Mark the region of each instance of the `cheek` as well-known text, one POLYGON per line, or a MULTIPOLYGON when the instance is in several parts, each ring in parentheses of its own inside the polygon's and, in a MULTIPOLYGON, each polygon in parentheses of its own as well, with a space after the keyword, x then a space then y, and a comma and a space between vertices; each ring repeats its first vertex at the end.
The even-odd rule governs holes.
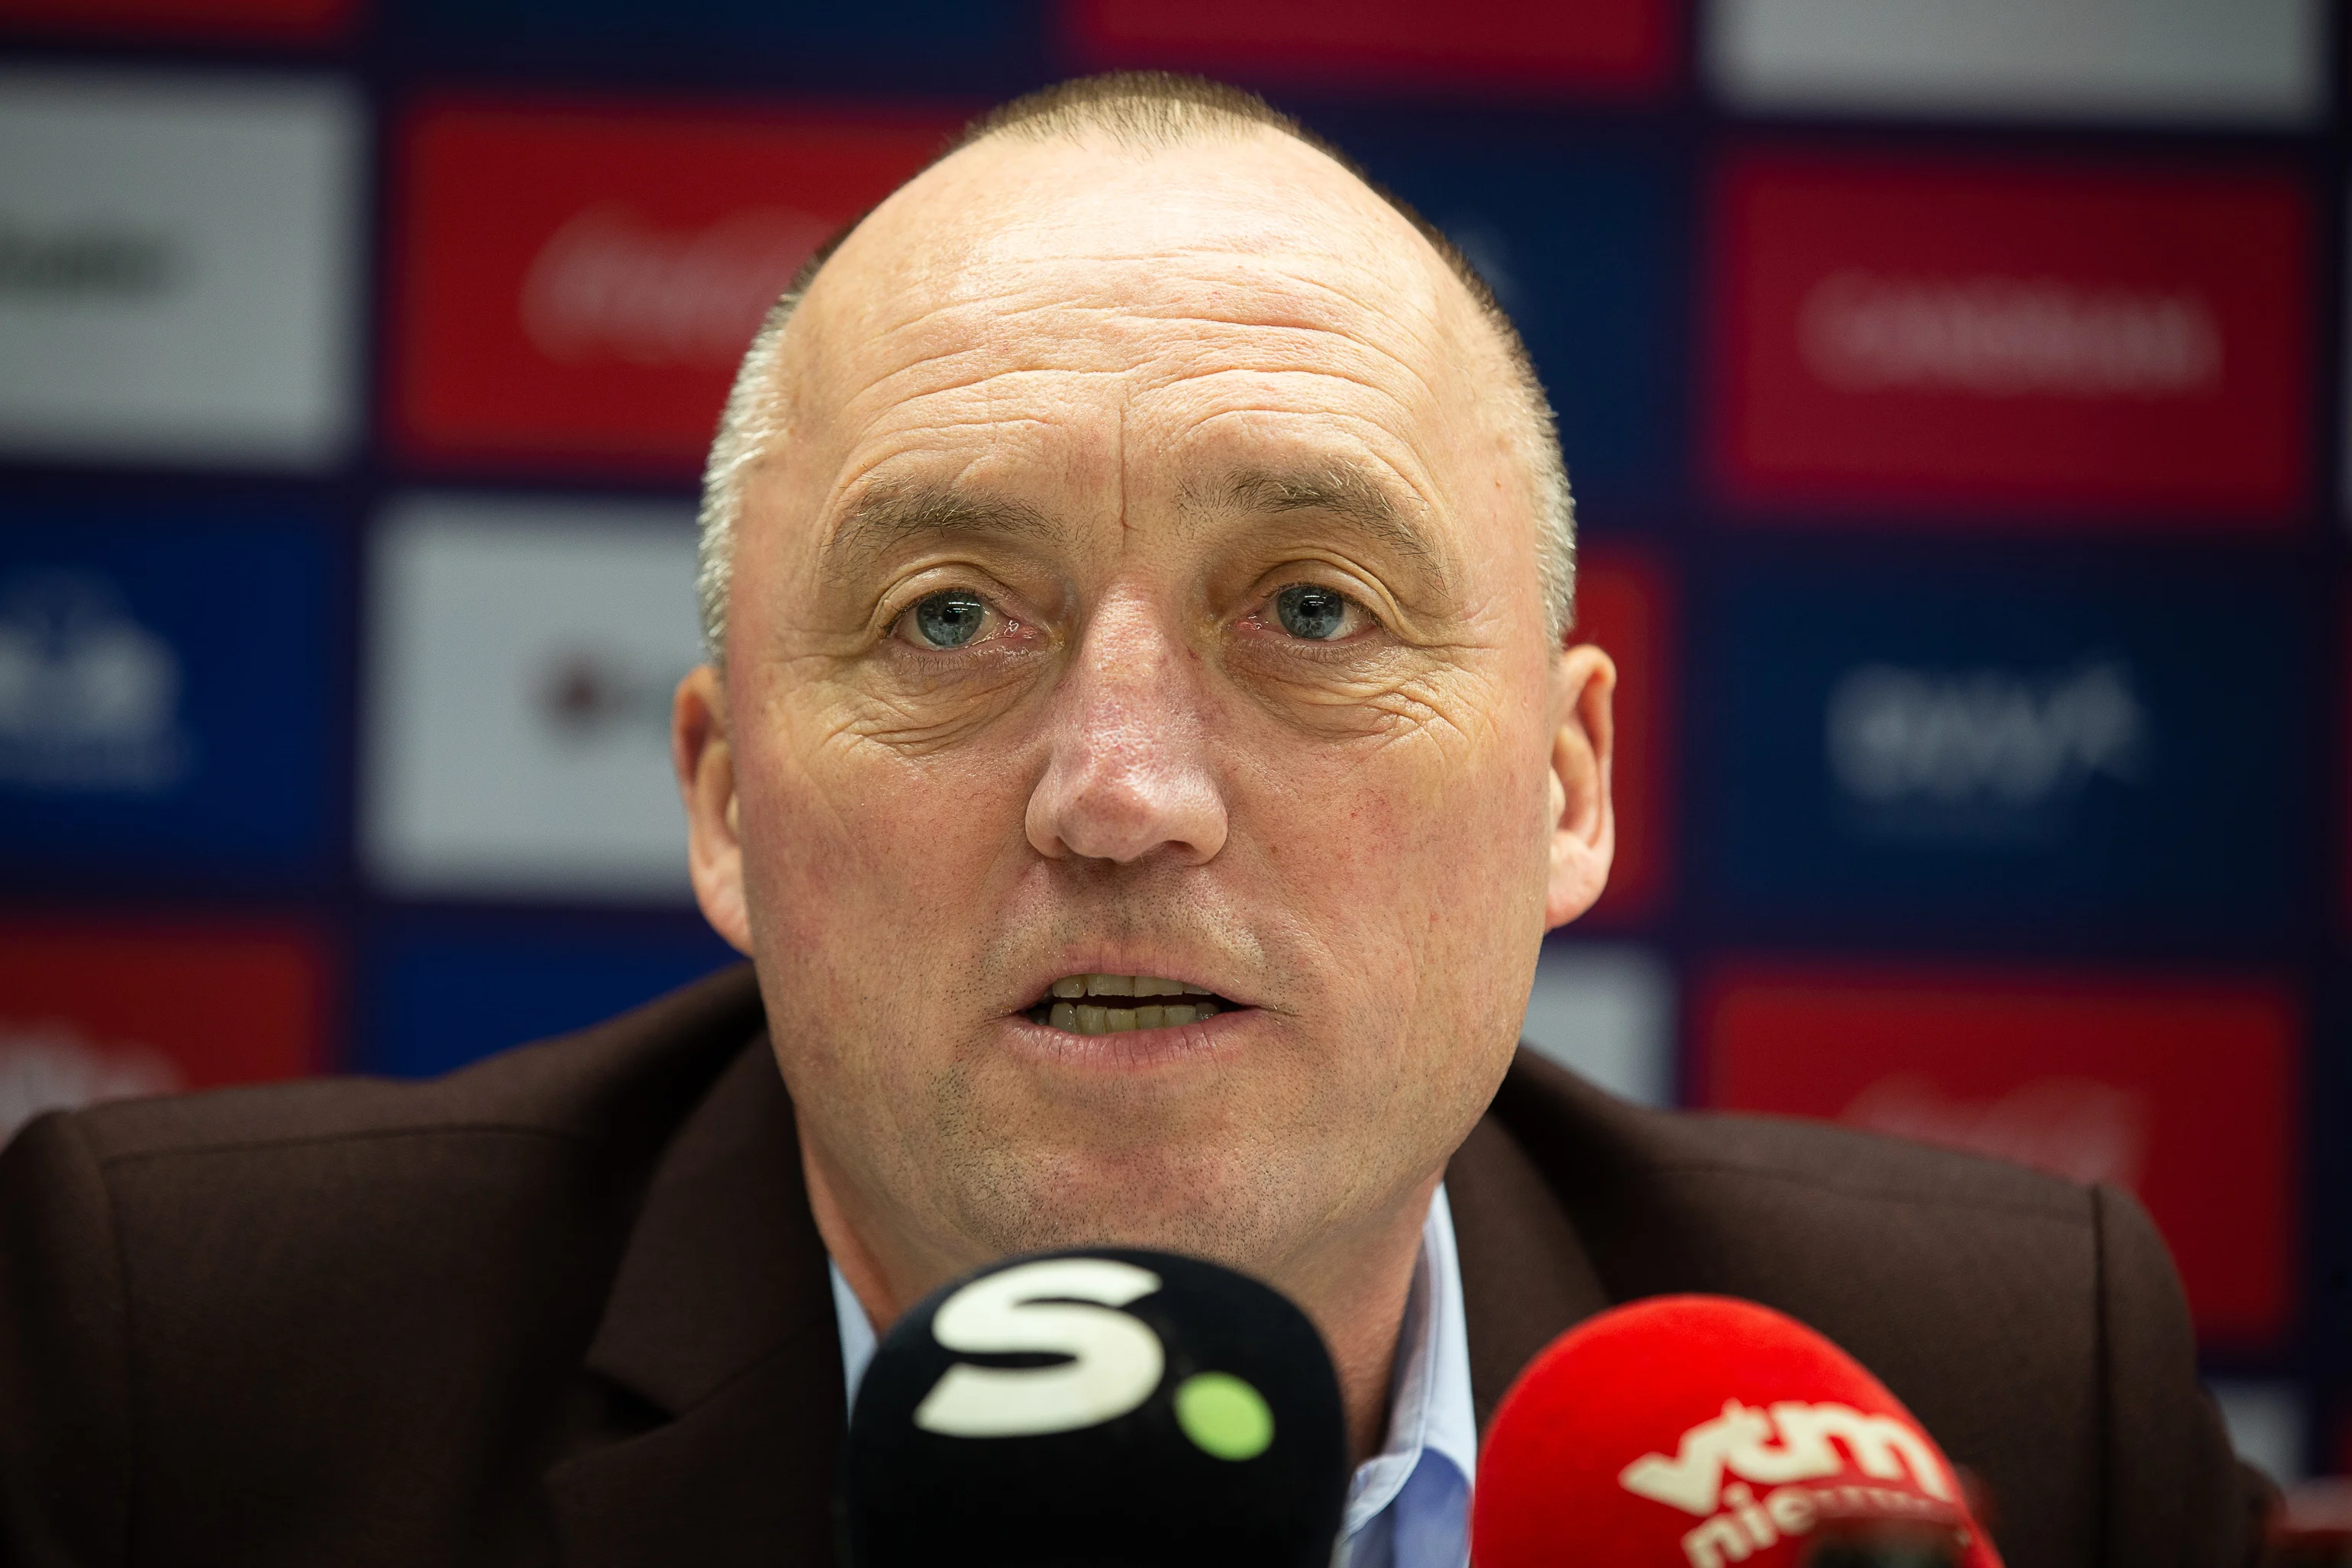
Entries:
POLYGON ((1020 837, 1024 796, 1013 765, 982 765, 964 752, 917 757, 829 728, 817 714, 783 715, 760 728, 743 801, 748 884, 757 919, 775 938, 770 945, 782 970, 858 966, 886 973, 859 977, 876 984, 924 961, 950 957, 946 936, 971 927, 972 902, 1009 839, 1020 837))
POLYGON ((1516 1037, 1541 926, 1547 872, 1549 755, 1542 738, 1540 704, 1517 693, 1522 708, 1501 707, 1491 722, 1297 755, 1273 774, 1290 781, 1266 800, 1258 837, 1293 910, 1331 955, 1334 980, 1355 994, 1369 1038, 1390 1035, 1402 1052, 1448 1040, 1516 1037), (1394 1028, 1402 1009, 1411 1021, 1402 1035, 1394 1028))

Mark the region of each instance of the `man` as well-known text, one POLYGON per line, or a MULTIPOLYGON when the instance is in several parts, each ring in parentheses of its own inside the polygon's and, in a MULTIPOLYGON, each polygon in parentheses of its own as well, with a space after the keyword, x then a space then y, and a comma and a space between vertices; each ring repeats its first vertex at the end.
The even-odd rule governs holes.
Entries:
POLYGON ((1549 1337, 1613 1300, 1670 1289, 1721 1289, 1781 1305, 1842 1341, 1993 1486, 2011 1565, 2243 1562, 2252 1504, 2195 1380, 2184 1310, 2162 1246, 2128 1197, 1840 1132, 1636 1111, 1514 1051, 1540 936, 1591 905, 1611 858, 1609 660, 1566 642, 1573 566, 1567 489, 1548 412, 1514 332, 1459 258, 1253 98, 1175 78, 1071 83, 1004 109, 859 224, 752 344, 714 451, 705 508, 705 610, 712 658, 677 692, 674 737, 701 908, 752 966, 590 1033, 424 1086, 327 1084, 104 1110, 37 1124, 11 1153, 0 1204, 0 1439, 10 1547, 23 1562, 824 1562, 844 1400, 877 1330, 946 1279, 1013 1250, 1107 1241, 1223 1259, 1279 1285, 1322 1329, 1339 1372, 1359 1469, 1341 1551, 1350 1564, 1460 1565, 1477 1424, 1549 1337))

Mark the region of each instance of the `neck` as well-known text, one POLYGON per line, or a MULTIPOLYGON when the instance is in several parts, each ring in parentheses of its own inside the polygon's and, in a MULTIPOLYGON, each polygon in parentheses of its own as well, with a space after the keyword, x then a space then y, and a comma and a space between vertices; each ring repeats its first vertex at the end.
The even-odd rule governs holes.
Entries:
POLYGON ((1378 1454, 1386 1438, 1398 1342, 1428 1211, 1443 1172, 1437 1172, 1412 1188, 1402 1202, 1350 1235, 1317 1247, 1315 1258, 1305 1267, 1282 1269, 1270 1277, 1316 1323, 1332 1357, 1346 1414, 1351 1467, 1378 1454))
MULTIPOLYGON (((1346 1415, 1351 1466, 1376 1455, 1385 1440, 1397 1344, 1428 1209, 1442 1173, 1433 1173, 1407 1194, 1402 1202, 1339 1235, 1321 1237, 1285 1266, 1264 1271, 1264 1277, 1293 1300, 1318 1327, 1332 1357, 1346 1415)), ((803 1122, 799 1145, 812 1214, 828 1252, 878 1333, 886 1333, 910 1304, 959 1271, 944 1263, 929 1271, 890 1245, 877 1215, 853 1212, 845 1184, 835 1179, 803 1122)))

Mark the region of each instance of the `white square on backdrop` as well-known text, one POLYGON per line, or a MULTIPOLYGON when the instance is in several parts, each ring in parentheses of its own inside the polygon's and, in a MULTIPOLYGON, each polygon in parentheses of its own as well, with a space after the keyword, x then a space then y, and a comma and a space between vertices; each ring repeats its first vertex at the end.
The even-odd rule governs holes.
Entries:
POLYGON ((381 887, 406 895, 677 902, 689 899, 684 817, 668 758, 668 715, 675 684, 700 659, 693 512, 688 505, 422 496, 397 502, 377 526, 372 550, 362 844, 368 869, 381 887))
POLYGON ((1674 973, 1664 958, 1648 949, 1633 943, 1552 942, 1545 943, 1532 986, 1522 1038, 1539 1052, 1621 1097, 1647 1106, 1666 1107, 1675 1102, 1675 996, 1674 973))
POLYGON ((2286 127, 2314 124, 2326 109, 2328 69, 2326 9, 2322 0, 1711 0, 1706 17, 1705 69, 1717 95, 1736 106, 1761 110, 2286 127))
POLYGON ((46 457, 315 469, 338 461, 356 435, 355 343, 363 110, 348 88, 321 79, 100 73, 0 69, 0 450, 46 457))

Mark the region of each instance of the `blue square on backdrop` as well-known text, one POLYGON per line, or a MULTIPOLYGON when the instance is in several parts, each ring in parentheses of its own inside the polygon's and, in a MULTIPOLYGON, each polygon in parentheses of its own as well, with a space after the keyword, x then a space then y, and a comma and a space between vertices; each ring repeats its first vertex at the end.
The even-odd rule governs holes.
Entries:
POLYGON ((847 5, 834 0, 421 0, 396 14, 406 29, 438 48, 537 68, 551 61, 614 61, 632 69, 681 68, 814 86, 837 87, 845 71, 883 86, 904 85, 909 78, 935 83, 1043 67, 1043 12, 1035 0, 872 0, 847 5))
POLYGON ((407 1077, 440 1074, 508 1047, 599 1023, 736 962, 739 956, 706 927, 682 922, 639 930, 577 924, 551 919, 537 921, 454 919, 404 925, 380 937, 368 954, 357 1031, 361 1070, 407 1077))
POLYGON ((1720 595, 1695 689, 1705 755, 1696 773, 1711 848, 1698 862, 1726 911, 1770 925, 1787 917, 1860 936, 1896 928, 1997 941, 2023 933, 2252 942, 2291 931, 2313 860, 2306 677, 2315 651, 2305 606, 2291 583, 2254 569, 2053 579, 2024 557, 2005 568, 1941 574, 1770 568, 1744 574, 1720 595))
POLYGON ((314 518, 215 511, 189 515, 74 513, 45 510, 0 515, 0 867, 277 879, 319 870, 327 858, 332 784, 329 735, 334 652, 331 640, 331 543, 314 518))
POLYGON ((1559 416, 1562 444, 1578 499, 1609 507, 1655 505, 1675 498, 1681 460, 1689 273, 1682 184, 1664 156, 1648 149, 1578 144, 1558 131, 1531 133, 1507 127, 1402 134, 1391 114, 1384 124, 1359 130, 1334 119, 1333 137, 1374 179, 1404 199, 1461 247, 1518 326, 1559 416))

